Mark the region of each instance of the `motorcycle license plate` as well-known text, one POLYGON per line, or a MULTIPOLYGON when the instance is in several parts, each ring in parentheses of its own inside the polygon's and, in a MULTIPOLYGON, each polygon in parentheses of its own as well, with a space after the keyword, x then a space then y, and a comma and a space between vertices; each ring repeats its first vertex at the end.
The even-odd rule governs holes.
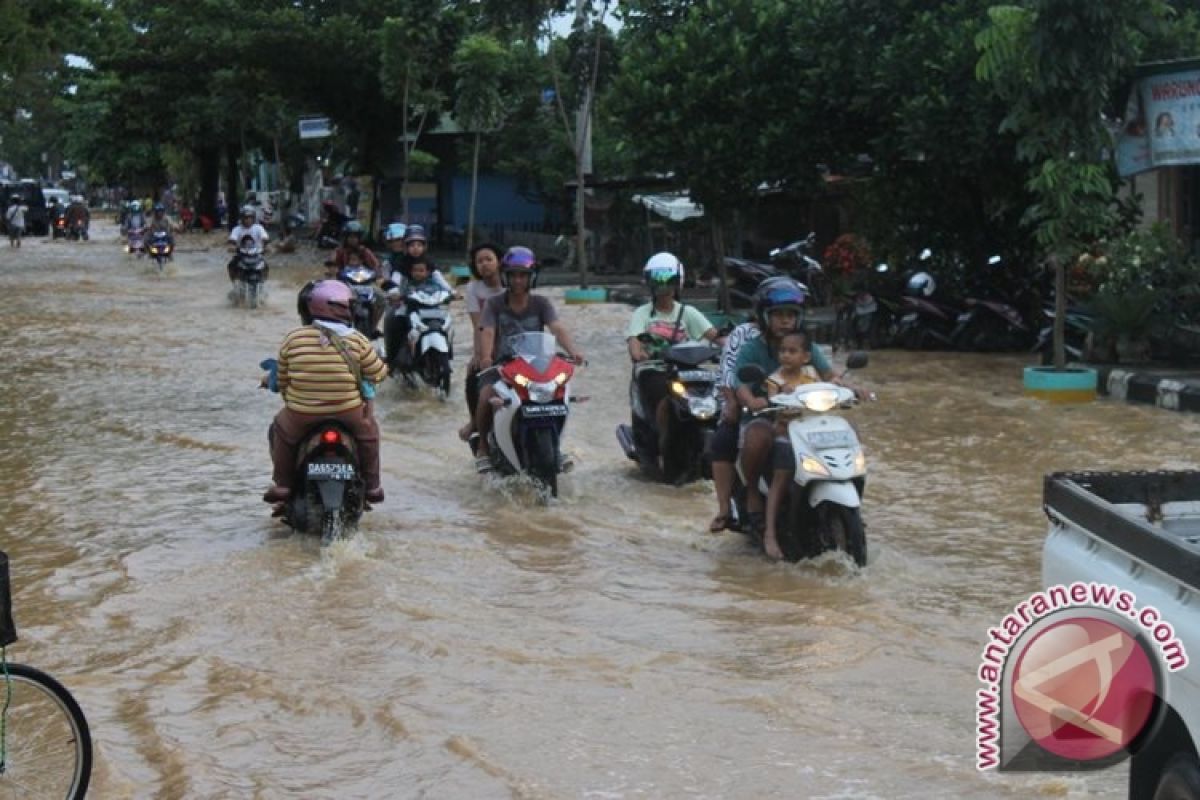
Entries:
POLYGON ((708 370, 683 370, 678 372, 678 377, 681 382, 715 382, 717 378, 716 373, 708 370))
POLYGON ((567 407, 563 404, 527 404, 520 407, 524 417, 531 420, 542 419, 550 419, 568 416, 567 407))
POLYGON ((307 471, 307 477, 311 479, 323 479, 349 481, 353 479, 355 472, 353 465, 345 463, 313 462, 308 464, 307 471))
POLYGON ((852 446, 853 440, 850 431, 839 430, 837 431, 814 431, 806 434, 806 438, 814 447, 820 449, 852 446))

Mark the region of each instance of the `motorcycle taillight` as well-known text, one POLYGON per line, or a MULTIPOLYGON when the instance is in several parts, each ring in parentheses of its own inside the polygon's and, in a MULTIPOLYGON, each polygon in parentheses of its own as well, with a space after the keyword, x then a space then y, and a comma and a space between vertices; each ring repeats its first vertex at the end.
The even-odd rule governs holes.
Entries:
POLYGON ((330 445, 338 445, 341 441, 341 437, 337 430, 327 429, 321 435, 321 440, 323 444, 330 445))

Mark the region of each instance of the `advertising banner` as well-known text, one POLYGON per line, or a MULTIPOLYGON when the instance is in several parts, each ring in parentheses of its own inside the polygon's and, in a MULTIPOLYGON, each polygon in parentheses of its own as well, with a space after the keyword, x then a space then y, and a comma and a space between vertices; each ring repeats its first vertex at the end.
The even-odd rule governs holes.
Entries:
POLYGON ((1117 145, 1117 165, 1122 177, 1158 167, 1200 163, 1200 69, 1185 70, 1141 77, 1130 95, 1117 145))

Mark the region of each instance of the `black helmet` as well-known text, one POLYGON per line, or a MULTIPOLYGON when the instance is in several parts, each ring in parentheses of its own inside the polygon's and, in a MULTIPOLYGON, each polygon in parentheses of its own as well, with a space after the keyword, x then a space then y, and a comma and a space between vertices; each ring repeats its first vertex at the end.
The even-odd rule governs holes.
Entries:
POLYGON ((165 213, 165 206, 160 202, 153 204, 153 211, 156 215, 160 214, 165 213))
POLYGON ((317 281, 311 280, 303 286, 298 295, 297 306, 298 313, 303 324, 306 325, 311 325, 313 321, 313 317, 309 308, 309 302, 317 281))
POLYGON ((427 242, 427 238, 424 226, 417 224, 407 225, 407 227, 402 238, 406 244, 412 241, 416 241, 427 242))
POLYGON ((364 227, 360 222, 353 220, 346 223, 342 231, 343 239, 345 239, 352 235, 355 235, 362 239, 365 233, 364 227))
POLYGON ((803 322, 804 306, 808 296, 808 290, 803 284, 791 278, 779 276, 763 281, 755 292, 754 313, 760 327, 764 332, 768 330, 768 315, 774 310, 794 310, 798 316, 798 324, 803 322))

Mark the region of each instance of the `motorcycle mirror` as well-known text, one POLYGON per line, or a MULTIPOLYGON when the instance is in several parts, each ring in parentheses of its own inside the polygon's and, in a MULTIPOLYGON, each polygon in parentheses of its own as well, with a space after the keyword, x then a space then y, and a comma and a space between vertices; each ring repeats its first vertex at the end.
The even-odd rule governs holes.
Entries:
POLYGON ((846 366, 846 370, 857 369, 861 369, 867 366, 869 359, 867 353, 859 351, 854 351, 847 357, 846 366))
POLYGON ((739 369, 737 373, 738 380, 743 383, 750 384, 754 384, 762 382, 767 377, 762 368, 756 365, 748 365, 739 369))
POLYGON ((932 252, 929 248, 925 248, 920 252, 919 259, 923 261, 927 260, 932 257, 932 252))
POLYGON ((1002 257, 998 255, 993 255, 989 257, 987 263, 991 266, 996 266, 1002 262, 1002 257))

